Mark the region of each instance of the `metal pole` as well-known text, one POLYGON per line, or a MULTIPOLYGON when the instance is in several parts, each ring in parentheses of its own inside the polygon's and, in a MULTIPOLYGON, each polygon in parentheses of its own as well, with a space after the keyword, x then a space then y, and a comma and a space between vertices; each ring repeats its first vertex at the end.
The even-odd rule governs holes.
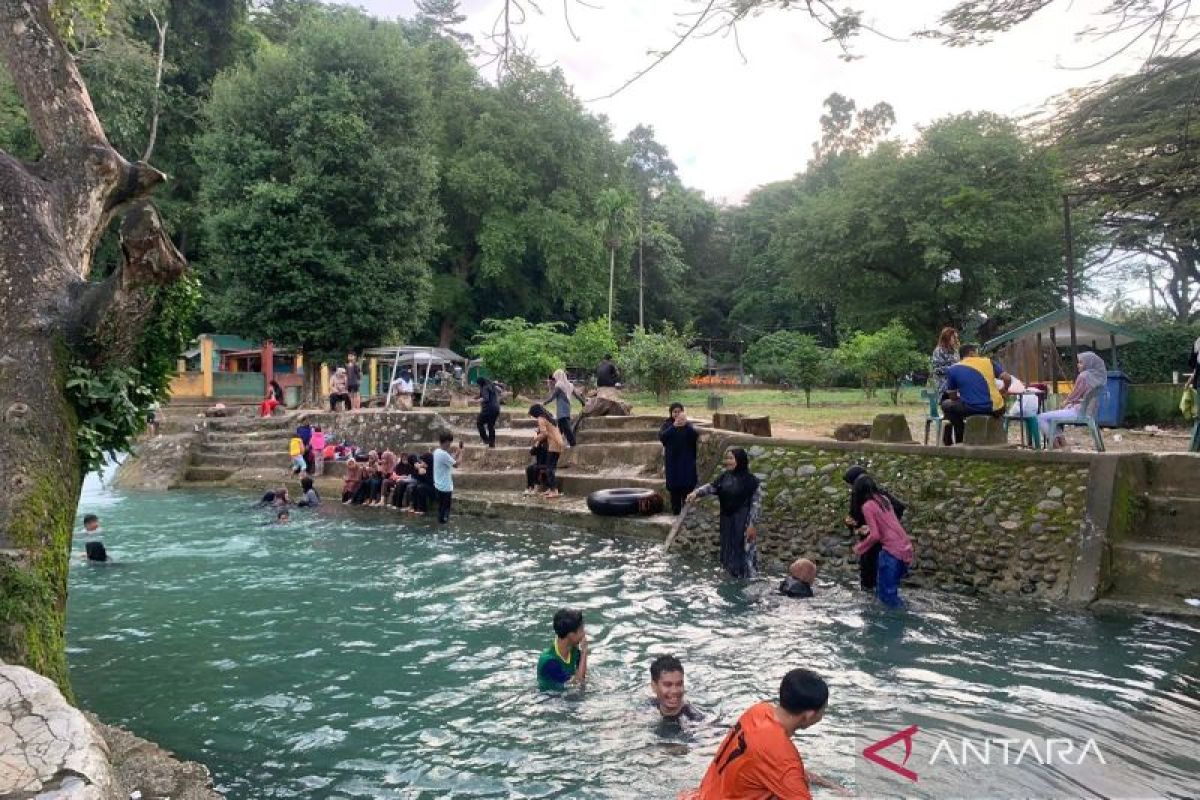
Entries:
POLYGON ((639 262, 639 327, 644 328, 644 267, 643 260, 644 238, 644 202, 639 217, 639 250, 638 254, 639 262))
POLYGON ((1071 224, 1070 194, 1063 194, 1064 229, 1068 306, 1068 316, 1072 357, 1077 363, 1078 359, 1078 349, 1076 331, 1075 296, 1075 284, 1072 229, 1071 224))
POLYGON ((614 293, 615 277, 615 247, 610 245, 610 278, 608 304, 608 313, 607 317, 609 330, 612 331, 614 293))

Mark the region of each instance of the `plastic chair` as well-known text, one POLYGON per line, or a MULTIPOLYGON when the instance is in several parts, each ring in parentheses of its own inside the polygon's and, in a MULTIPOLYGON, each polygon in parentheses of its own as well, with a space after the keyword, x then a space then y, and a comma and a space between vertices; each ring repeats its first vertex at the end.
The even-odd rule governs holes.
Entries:
POLYGON ((1071 426, 1083 426, 1088 428, 1091 433, 1095 447, 1098 452, 1105 452, 1105 447, 1095 416, 1102 397, 1107 394, 1106 387, 1102 386, 1092 387, 1084 397, 1080 407, 1080 415, 1074 418, 1050 419, 1049 435, 1044 445, 1049 449, 1060 434, 1060 428, 1071 426))
POLYGON ((1036 450, 1041 448, 1040 432, 1037 417, 1015 417, 1007 415, 1003 418, 1004 430, 1007 435, 1011 421, 1020 421, 1024 427, 1024 432, 1027 437, 1031 447, 1036 450))
POLYGON ((942 442, 942 432, 945 421, 940 412, 940 408, 938 402, 938 392, 927 390, 923 390, 919 393, 923 399, 927 400, 928 404, 927 414, 925 419, 924 444, 927 446, 929 442, 930 430, 930 426, 936 426, 936 443, 942 442))

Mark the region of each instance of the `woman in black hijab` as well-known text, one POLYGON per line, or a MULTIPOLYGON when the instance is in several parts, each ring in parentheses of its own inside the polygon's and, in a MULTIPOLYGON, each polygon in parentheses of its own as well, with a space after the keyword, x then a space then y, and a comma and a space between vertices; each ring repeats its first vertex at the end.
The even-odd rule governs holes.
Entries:
POLYGON ((717 495, 720 506, 720 557, 722 565, 733 578, 753 578, 757 572, 756 524, 761 513, 762 491, 760 481, 750 472, 748 455, 743 448, 732 448, 726 454, 724 460, 725 471, 715 480, 698 488, 686 497, 689 503, 700 497, 717 495))
MULTIPOLYGON (((853 532, 864 527, 866 522, 862 509, 862 502, 856 498, 853 488, 858 478, 868 474, 864 467, 856 465, 849 468, 843 476, 844 481, 851 486, 849 512, 843 523, 853 532)), ((859 557, 860 585, 865 590, 873 591, 876 586, 879 553, 882 548, 881 543, 877 543, 859 557)), ((902 519, 906 506, 880 486, 880 493, 888 499, 898 519, 902 519)))

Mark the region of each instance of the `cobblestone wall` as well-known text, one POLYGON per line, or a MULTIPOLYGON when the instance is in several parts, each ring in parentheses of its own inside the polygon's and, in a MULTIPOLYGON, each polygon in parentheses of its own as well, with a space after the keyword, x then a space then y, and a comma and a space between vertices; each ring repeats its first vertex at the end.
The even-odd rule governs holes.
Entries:
MULTIPOLYGON (((1089 472, 1088 458, 1053 460, 1043 455, 1006 452, 940 454, 937 450, 912 448, 872 449, 870 445, 833 447, 794 445, 747 444, 752 470, 764 481, 765 503, 759 528, 761 565, 775 572, 796 557, 814 559, 823 574, 854 578, 858 563, 850 548, 858 539, 841 524, 848 510, 849 488, 841 478, 847 468, 860 463, 885 487, 909 506, 904 521, 914 543, 917 558, 907 583, 954 592, 1037 595, 1056 600, 1065 597, 1079 541, 1084 532, 1089 472)), ((710 499, 693 508, 675 540, 673 548, 716 560, 718 549, 716 502, 710 499)), ((714 465, 728 442, 716 436, 704 446, 708 466, 714 465)))

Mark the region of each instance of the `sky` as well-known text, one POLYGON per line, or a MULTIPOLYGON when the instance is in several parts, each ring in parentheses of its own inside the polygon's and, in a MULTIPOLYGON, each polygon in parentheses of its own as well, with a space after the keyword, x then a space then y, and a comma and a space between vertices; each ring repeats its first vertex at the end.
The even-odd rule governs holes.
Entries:
MULTIPOLYGON (((988 46, 958 49, 911 37, 911 31, 932 26, 953 0, 848 0, 836 3, 864 9, 864 21, 901 42, 864 33, 853 46, 860 59, 844 62, 835 43, 823 42, 824 32, 801 10, 769 11, 738 26, 742 54, 730 38, 693 39, 645 77, 611 99, 603 99, 649 62, 647 51, 670 46, 682 11, 696 8, 693 0, 586 0, 594 9, 570 0, 574 40, 558 0, 537 0, 546 13, 532 16, 520 33, 541 64, 559 66, 589 110, 608 117, 618 138, 640 123, 654 127, 656 138, 668 147, 684 182, 717 201, 736 203, 758 185, 788 178, 804 169, 818 138, 823 99, 836 91, 866 107, 885 100, 895 108, 897 123, 891 134, 910 140, 921 126, 948 114, 984 110, 1018 116, 1036 112, 1045 100, 1069 88, 1138 68, 1140 61, 1134 52, 1093 69, 1079 69, 1114 48, 1078 39, 1075 33, 1098 20, 1094 15, 1108 0, 1063 0, 988 46)), ((501 4, 498 0, 462 0, 459 6, 468 19, 461 28, 482 41, 491 29, 501 4)), ((415 13, 413 0, 357 0, 356 4, 381 17, 409 17, 415 13)))

